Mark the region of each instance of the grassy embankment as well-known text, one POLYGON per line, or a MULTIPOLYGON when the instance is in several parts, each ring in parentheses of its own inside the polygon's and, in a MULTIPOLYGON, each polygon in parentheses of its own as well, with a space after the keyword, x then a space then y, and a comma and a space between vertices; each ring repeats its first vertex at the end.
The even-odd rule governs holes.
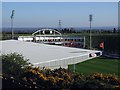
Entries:
MULTIPOLYGON (((112 59, 100 57, 92 59, 91 59, 87 61, 85 61, 81 63, 76 64, 75 67, 76 67, 75 71, 81 73, 85 74, 86 75, 97 72, 99 73, 108 74, 114 74, 118 76, 120 73, 118 70, 120 66, 119 67, 120 61, 120 60, 116 59, 112 59)), ((69 65, 69 69, 73 70, 74 65, 73 67, 73 65, 69 65)))

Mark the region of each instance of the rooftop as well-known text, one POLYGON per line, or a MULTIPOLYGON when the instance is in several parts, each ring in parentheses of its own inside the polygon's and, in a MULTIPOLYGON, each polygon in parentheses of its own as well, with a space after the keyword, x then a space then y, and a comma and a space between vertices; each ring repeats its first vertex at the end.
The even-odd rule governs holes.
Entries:
POLYGON ((3 40, 5 41, 0 41, 0 46, 2 46, 2 48, 0 48, 0 54, 6 54, 16 52, 23 55, 25 58, 29 59, 31 63, 37 65, 35 64, 43 63, 47 62, 56 61, 72 58, 79 57, 86 55, 89 55, 90 53, 99 52, 97 51, 84 49, 76 48, 67 47, 52 45, 43 44, 39 43, 30 42, 26 42, 15 40, 3 40))

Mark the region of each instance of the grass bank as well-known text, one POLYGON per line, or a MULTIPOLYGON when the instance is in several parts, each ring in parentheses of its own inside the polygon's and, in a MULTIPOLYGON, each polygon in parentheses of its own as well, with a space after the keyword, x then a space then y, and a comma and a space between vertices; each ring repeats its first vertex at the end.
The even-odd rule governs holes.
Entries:
MULTIPOLYGON (((85 61, 81 63, 76 64, 75 67, 75 71, 81 73, 85 74, 86 75, 91 74, 96 72, 106 74, 114 74, 118 76, 120 73, 118 70, 119 68, 120 60, 116 59, 105 58, 103 57, 99 57, 97 58, 91 59, 87 61, 85 61)), ((69 69, 73 70, 74 69, 74 65, 69 65, 69 69)))

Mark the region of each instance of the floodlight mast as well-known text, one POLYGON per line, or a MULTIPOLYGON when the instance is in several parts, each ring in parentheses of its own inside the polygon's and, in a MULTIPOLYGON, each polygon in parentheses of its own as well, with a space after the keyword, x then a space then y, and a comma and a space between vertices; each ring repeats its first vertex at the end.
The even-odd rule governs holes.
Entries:
POLYGON ((12 39, 14 39, 14 35, 13 24, 14 14, 15 10, 12 10, 12 13, 10 19, 11 17, 11 27, 12 35, 12 39))
POLYGON ((61 30, 61 20, 59 20, 59 30, 61 30))
POLYGON ((94 15, 90 14, 89 16, 90 26, 90 49, 92 49, 92 37, 91 28, 92 16, 94 15))

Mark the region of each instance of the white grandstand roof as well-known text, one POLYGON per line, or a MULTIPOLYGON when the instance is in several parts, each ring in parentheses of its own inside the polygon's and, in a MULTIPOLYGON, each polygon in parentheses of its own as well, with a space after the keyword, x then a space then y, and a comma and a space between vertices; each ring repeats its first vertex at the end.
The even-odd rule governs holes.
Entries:
POLYGON ((23 55, 25 58, 29 59, 31 63, 35 65, 41 63, 49 62, 53 61, 57 61, 65 59, 67 59, 71 58, 71 59, 76 57, 80 57, 85 55, 89 55, 89 53, 93 53, 98 51, 96 51, 83 49, 76 48, 66 47, 53 45, 49 45, 38 43, 30 42, 26 42, 15 40, 3 40, 5 41, 0 41, 0 45, 2 45, 2 49, 0 49, 0 54, 6 54, 16 52, 23 55))

